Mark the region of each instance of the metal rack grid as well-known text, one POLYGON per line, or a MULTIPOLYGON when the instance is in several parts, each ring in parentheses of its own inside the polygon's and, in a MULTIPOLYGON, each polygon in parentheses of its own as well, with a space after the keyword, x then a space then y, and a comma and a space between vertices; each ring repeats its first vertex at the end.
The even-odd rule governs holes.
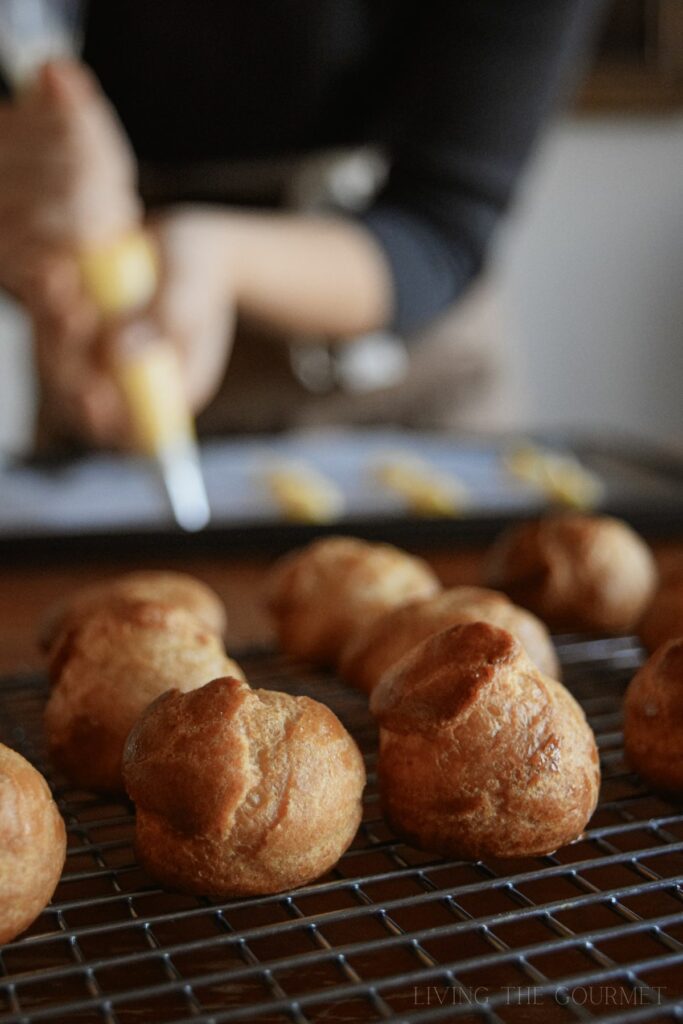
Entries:
POLYGON ((53 778, 43 752, 40 724, 46 686, 41 678, 25 676, 0 681, 0 737, 29 757, 49 778, 68 827, 68 862, 53 901, 23 937, 0 949, 0 1022, 104 1022, 108 1024, 247 1021, 251 1024, 359 1021, 470 1022, 658 1021, 683 1021, 683 809, 650 793, 623 763, 620 728, 622 691, 642 657, 633 640, 589 640, 568 637, 558 641, 566 682, 584 705, 601 747, 603 783, 599 808, 582 840, 551 855, 527 860, 478 862, 446 861, 409 847, 390 834, 380 815, 375 784, 375 737, 364 698, 331 679, 262 652, 241 660, 253 683, 323 698, 343 717, 365 753, 369 775, 364 819, 355 842, 333 871, 316 883, 285 894, 219 902, 163 891, 135 864, 132 809, 127 803, 72 789, 53 778))

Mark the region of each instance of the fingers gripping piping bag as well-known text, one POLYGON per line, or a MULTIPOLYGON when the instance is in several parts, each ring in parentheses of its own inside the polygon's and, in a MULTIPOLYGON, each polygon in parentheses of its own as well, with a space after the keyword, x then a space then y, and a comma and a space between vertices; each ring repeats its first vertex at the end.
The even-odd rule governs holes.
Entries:
MULTIPOLYGON (((202 473, 192 417, 188 405, 178 358, 168 339, 151 337, 148 325, 141 321, 138 328, 134 321, 126 348, 115 358, 113 369, 129 411, 135 449, 157 461, 176 521, 184 530, 201 530, 209 522, 210 510, 202 473)), ((79 41, 79 3, 74 0, 0 0, 0 63, 7 78, 17 93, 28 87, 47 60, 75 56, 79 41)), ((127 230, 103 244, 83 250, 78 259, 84 285, 104 318, 131 317, 147 307, 158 286, 159 268, 155 247, 137 222, 127 230)))

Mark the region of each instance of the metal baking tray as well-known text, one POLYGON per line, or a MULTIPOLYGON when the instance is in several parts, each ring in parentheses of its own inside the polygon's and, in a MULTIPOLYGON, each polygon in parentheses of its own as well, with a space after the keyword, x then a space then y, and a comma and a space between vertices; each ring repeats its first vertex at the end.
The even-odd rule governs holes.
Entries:
MULTIPOLYGON (((510 476, 500 458, 516 444, 509 438, 388 429, 326 430, 269 436, 214 439, 202 443, 202 460, 212 511, 210 527, 195 535, 183 534, 173 523, 160 482, 147 462, 110 454, 88 455, 79 459, 15 462, 0 468, 0 560, 130 557, 141 554, 190 555, 203 551, 226 554, 285 550, 324 532, 340 532, 417 547, 489 542, 508 522, 547 511, 547 501, 537 489, 510 476), (380 486, 372 470, 382 458, 396 453, 421 459, 435 469, 460 479, 469 492, 468 503, 457 517, 423 517, 408 512, 402 499, 380 486), (265 466, 301 461, 338 484, 347 505, 340 518, 328 525, 286 522, 263 481, 265 466)), ((554 451, 575 454, 601 481, 606 492, 601 510, 621 517, 649 537, 675 536, 683 533, 683 457, 626 438, 570 437, 566 434, 537 436, 532 440, 554 451)))
POLYGON ((272 896, 218 902, 161 890, 137 865, 132 845, 133 813, 129 803, 73 789, 53 774, 44 754, 40 723, 47 689, 43 677, 21 676, 0 680, 0 736, 45 772, 67 823, 69 846, 66 868, 53 902, 22 937, 0 949, 0 1022, 204 1024, 237 1021, 262 1024, 388 1021, 411 1023, 444 1021, 551 1024, 568 1021, 680 1021, 683 1017, 683 808, 653 795, 623 763, 620 709, 625 685, 643 658, 636 640, 565 637, 557 641, 567 683, 583 704, 600 743, 603 777, 600 805, 582 839, 552 855, 525 860, 468 862, 445 860, 412 848, 393 836, 381 818, 375 783, 376 737, 364 697, 333 679, 264 652, 241 658, 252 684, 312 695, 329 703, 355 735, 366 758, 369 776, 363 823, 350 850, 327 876, 300 889, 272 896))

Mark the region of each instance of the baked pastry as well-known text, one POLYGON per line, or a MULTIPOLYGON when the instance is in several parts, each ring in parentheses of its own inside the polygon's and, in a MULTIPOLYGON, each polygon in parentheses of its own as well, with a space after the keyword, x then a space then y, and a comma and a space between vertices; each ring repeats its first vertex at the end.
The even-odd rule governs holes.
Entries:
POLYGON ((644 645, 651 654, 663 643, 683 636, 683 575, 677 575, 664 581, 655 593, 641 620, 638 631, 644 645))
POLYGON ((203 895, 221 897, 271 893, 298 886, 318 877, 333 866, 352 841, 361 818, 361 797, 366 778, 362 758, 356 744, 332 712, 318 701, 274 691, 254 690, 234 678, 221 678, 185 695, 175 691, 164 694, 142 715, 129 736, 124 757, 124 777, 128 793, 136 805, 136 848, 143 867, 165 885, 203 895))
POLYGON ((532 661, 543 673, 557 679, 561 678, 559 662, 547 629, 533 614, 513 604, 504 594, 483 588, 462 586, 452 588, 425 600, 411 602, 390 610, 354 634, 342 653, 339 669, 343 678, 367 692, 371 692, 384 674, 408 651, 429 636, 453 625, 481 621, 506 629, 518 638, 532 661))
POLYGON ((289 655, 321 664, 335 664, 343 647, 358 628, 388 609, 417 598, 429 597, 440 589, 438 580, 425 562, 387 544, 373 544, 349 537, 331 537, 320 539, 286 556, 277 564, 269 583, 267 600, 277 631, 281 648, 289 655))
POLYGON ((172 571, 142 570, 122 575, 83 587, 49 610, 41 627, 39 635, 40 646, 46 652, 50 650, 62 629, 71 627, 91 613, 111 604, 125 600, 142 601, 155 601, 183 608, 193 613, 206 628, 223 637, 226 629, 226 615, 224 605, 216 593, 207 585, 188 574, 172 571))
POLYGON ((121 759, 126 737, 139 715, 155 698, 168 689, 191 690, 222 674, 242 675, 238 666, 226 656, 221 640, 185 609, 153 602, 125 602, 90 613, 81 624, 62 634, 52 657, 54 686, 45 711, 45 729, 50 753, 54 762, 72 783, 88 788, 122 790, 121 759))
POLYGON ((548 853, 580 836, 596 805, 600 775, 595 740, 581 708, 562 684, 539 673, 511 633, 482 622, 452 627, 423 641, 386 674, 371 696, 371 709, 380 726, 379 781, 383 809, 394 830, 412 844, 448 856, 471 858, 530 856, 548 853))
POLYGON ((611 517, 565 514, 524 523, 506 530, 492 547, 488 563, 487 583, 491 586, 503 590, 517 603, 530 609, 552 628, 594 632, 621 633, 632 630, 652 596, 657 576, 654 558, 644 541, 623 522, 611 517))
POLYGON ((43 776, 18 753, 0 743, 0 945, 8 942, 27 928, 50 901, 61 874, 65 859, 66 837, 64 824, 43 776))
POLYGON ((683 637, 666 642, 659 648, 636 674, 627 688, 624 709, 624 746, 627 759, 633 768, 656 789, 683 794, 683 637))

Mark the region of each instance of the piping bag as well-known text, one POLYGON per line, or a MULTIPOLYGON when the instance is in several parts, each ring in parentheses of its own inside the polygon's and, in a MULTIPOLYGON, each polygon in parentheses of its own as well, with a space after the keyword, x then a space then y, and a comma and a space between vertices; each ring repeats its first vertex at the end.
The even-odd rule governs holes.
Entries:
MULTIPOLYGON (((77 256, 84 286, 105 319, 127 318, 127 334, 140 341, 128 346, 112 360, 112 371, 129 410, 134 450, 154 461, 159 469, 176 522, 186 531, 197 531, 208 525, 210 509, 202 472, 194 425, 184 390, 181 367, 176 352, 167 339, 151 337, 143 319, 137 328, 135 317, 153 299, 159 280, 159 260, 153 243, 137 224, 128 231, 97 248, 86 249, 77 256)), ((7 77, 17 92, 28 86, 46 60, 74 56, 78 48, 78 4, 73 0, 0 0, 0 59, 7 77)))
MULTIPOLYGON (((206 526, 210 517, 210 508, 202 472, 194 425, 185 393, 179 359, 172 345, 163 337, 149 337, 149 326, 145 320, 127 322, 126 334, 134 341, 112 358, 111 367, 127 406, 131 424, 133 445, 138 452, 155 461, 159 469, 176 522, 186 531, 197 531, 206 526)), ((153 296, 158 284, 158 259, 151 241, 139 227, 118 238, 108 246, 81 252, 78 262, 85 288, 105 318, 120 317, 144 307, 153 296)))

